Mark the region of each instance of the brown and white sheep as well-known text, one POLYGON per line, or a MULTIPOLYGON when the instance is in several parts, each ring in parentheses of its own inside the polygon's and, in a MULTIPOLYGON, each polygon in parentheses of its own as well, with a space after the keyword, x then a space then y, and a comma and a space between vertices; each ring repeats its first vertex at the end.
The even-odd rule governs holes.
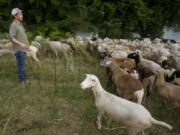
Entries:
POLYGON ((144 92, 143 86, 141 82, 139 80, 132 76, 124 70, 121 68, 119 66, 115 61, 114 59, 108 58, 110 59, 106 59, 100 63, 102 67, 103 66, 109 67, 112 72, 112 81, 116 88, 117 92, 121 95, 126 99, 133 101, 138 101, 136 102, 141 103, 143 98, 144 92))
MULTIPOLYGON (((130 74, 132 74, 130 75, 134 74, 135 70, 134 72, 135 68, 135 61, 131 59, 127 58, 122 58, 112 57, 113 60, 117 63, 119 67, 125 70, 130 74)), ((108 87, 112 82, 112 72, 108 66, 106 71, 108 76, 108 82, 106 86, 107 89, 108 87)), ((110 58, 108 57, 106 57, 104 61, 107 61, 105 60, 110 58)))

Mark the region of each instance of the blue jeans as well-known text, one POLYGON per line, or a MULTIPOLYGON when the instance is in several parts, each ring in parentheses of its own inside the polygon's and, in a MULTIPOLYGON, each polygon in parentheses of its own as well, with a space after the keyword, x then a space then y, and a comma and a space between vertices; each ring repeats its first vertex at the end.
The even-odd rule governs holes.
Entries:
POLYGON ((18 62, 18 74, 21 82, 23 82, 27 80, 27 77, 24 67, 26 56, 26 52, 17 52, 15 55, 18 62))

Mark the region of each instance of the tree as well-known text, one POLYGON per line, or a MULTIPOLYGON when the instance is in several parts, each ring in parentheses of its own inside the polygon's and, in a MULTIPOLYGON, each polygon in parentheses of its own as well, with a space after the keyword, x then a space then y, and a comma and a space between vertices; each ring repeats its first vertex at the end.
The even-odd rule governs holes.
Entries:
POLYGON ((115 0, 65 0, 29 0, 25 1, 21 0, 0 0, 0 10, 1 8, 0 17, 0 32, 8 32, 10 22, 12 21, 11 11, 13 7, 18 7, 23 10, 24 16, 24 24, 28 31, 31 31, 36 34, 40 34, 44 36, 50 36, 51 38, 58 39, 58 37, 65 37, 67 32, 73 34, 79 31, 88 32, 97 32, 100 37, 121 38, 132 38, 132 33, 135 32, 139 33, 143 37, 148 37, 152 38, 159 37, 163 34, 163 30, 165 26, 169 27, 180 28, 180 0, 115 0))

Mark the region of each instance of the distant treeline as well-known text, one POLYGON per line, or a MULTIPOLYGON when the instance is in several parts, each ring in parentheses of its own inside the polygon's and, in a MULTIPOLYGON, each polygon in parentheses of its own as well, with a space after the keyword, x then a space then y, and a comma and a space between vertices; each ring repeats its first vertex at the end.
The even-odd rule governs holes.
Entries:
POLYGON ((12 8, 18 7, 23 10, 24 18, 24 24, 27 30, 32 32, 34 34, 39 34, 43 36, 48 36, 52 38, 57 39, 60 37, 68 37, 79 31, 84 32, 93 32, 98 33, 100 37, 119 38, 131 38, 133 32, 137 32, 143 37, 160 37, 163 33, 163 29, 165 26, 170 27, 179 28, 180 24, 180 0, 24 0, 0 0, 0 32, 8 32, 9 25, 12 20, 11 12, 12 8))

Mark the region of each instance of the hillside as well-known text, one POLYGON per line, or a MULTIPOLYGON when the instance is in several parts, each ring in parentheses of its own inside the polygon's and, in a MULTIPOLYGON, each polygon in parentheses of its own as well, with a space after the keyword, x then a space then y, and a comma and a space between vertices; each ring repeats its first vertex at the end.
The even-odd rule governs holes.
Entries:
MULTIPOLYGON (((83 90, 80 88, 80 84, 85 77, 85 73, 95 74, 100 80, 104 89, 107 82, 106 69, 99 66, 99 59, 95 56, 91 56, 83 50, 84 53, 73 54, 73 63, 68 64, 66 58, 70 58, 68 53, 65 58, 63 55, 57 60, 53 54, 38 54, 41 65, 40 67, 36 62, 29 58, 26 60, 26 70, 32 83, 25 85, 18 82, 16 58, 11 55, 4 55, 0 57, 0 129, 0 134, 3 135, 128 135, 123 125, 119 124, 107 117, 103 117, 103 128, 101 131, 97 130, 96 121, 98 112, 94 104, 94 96, 90 90, 83 90), (71 64, 71 68, 67 66, 71 64)), ((146 107, 156 119, 164 121, 172 125, 174 129, 170 131, 163 127, 153 125, 152 128, 145 130, 146 135, 180 135, 180 108, 176 108, 171 104, 169 103, 166 108, 162 104, 162 98, 157 95, 155 91, 153 91, 145 105, 146 107)), ((112 93, 117 94, 113 88, 108 88, 107 90, 112 93)))

